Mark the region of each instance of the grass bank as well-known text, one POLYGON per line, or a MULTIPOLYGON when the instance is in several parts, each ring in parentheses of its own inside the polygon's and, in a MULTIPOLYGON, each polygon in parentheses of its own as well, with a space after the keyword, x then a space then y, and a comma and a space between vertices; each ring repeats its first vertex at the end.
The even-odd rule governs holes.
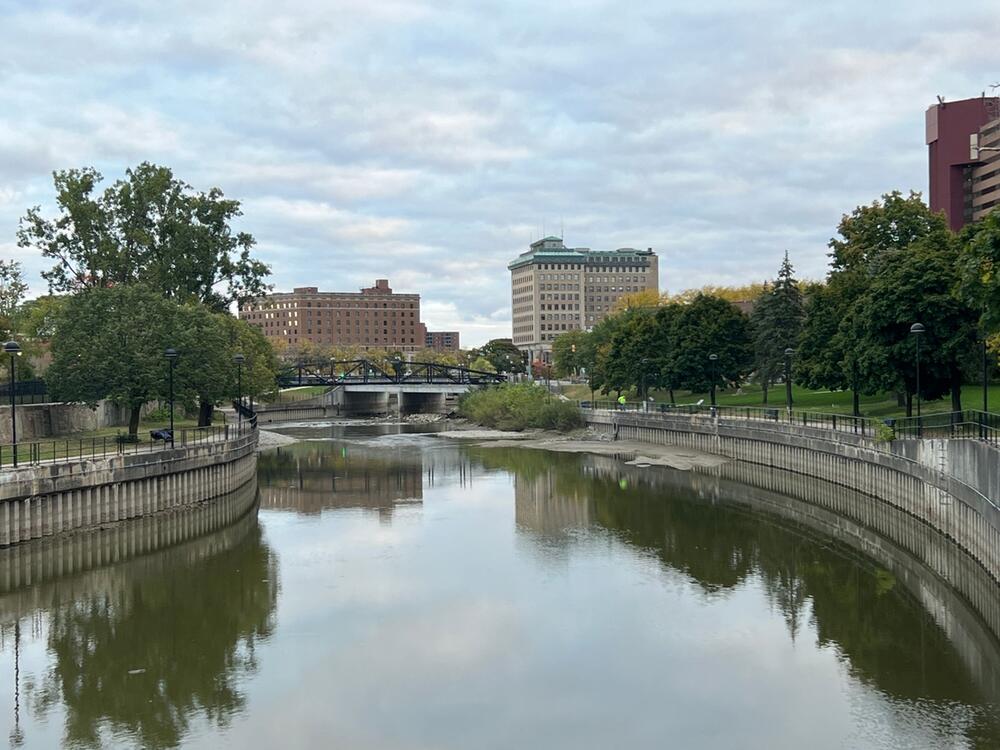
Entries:
POLYGON ((459 401, 459 414, 477 424, 501 430, 518 431, 528 428, 536 428, 566 431, 583 425, 582 417, 575 403, 554 397, 542 386, 529 383, 507 384, 468 392, 459 401))
MULTIPOLYGON (((793 385, 793 407, 798 410, 832 414, 852 414, 852 395, 850 391, 809 390, 793 385)), ((862 415, 872 417, 900 417, 905 415, 905 408, 898 406, 893 394, 885 393, 860 397, 860 408, 862 415)), ((747 385, 738 390, 718 390, 717 403, 726 406, 764 406, 762 391, 758 385, 747 385)), ((982 387, 978 385, 966 385, 962 391, 963 407, 969 409, 982 409, 982 387)), ((675 399, 678 404, 693 404, 702 399, 706 405, 711 400, 708 392, 675 391, 675 399)), ((941 399, 922 402, 922 414, 951 412, 950 396, 941 399)), ((562 394, 573 400, 591 400, 591 391, 585 384, 563 387, 562 394)), ((785 387, 780 385, 769 389, 769 406, 785 406, 785 387)), ((1000 412, 1000 385, 994 385, 989 388, 988 396, 990 411, 1000 412)), ((657 402, 669 402, 669 395, 667 391, 650 390, 650 396, 657 402)), ((602 396, 599 391, 595 396, 599 399, 610 399, 617 396, 616 392, 602 396)), ((630 402, 638 399, 634 389, 625 393, 630 402)))

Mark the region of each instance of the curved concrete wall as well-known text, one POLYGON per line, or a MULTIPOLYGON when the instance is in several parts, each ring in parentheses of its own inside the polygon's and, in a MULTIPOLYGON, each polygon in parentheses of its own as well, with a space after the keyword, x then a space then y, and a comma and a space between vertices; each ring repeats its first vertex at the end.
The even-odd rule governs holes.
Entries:
POLYGON ((92 528, 195 504, 236 491, 255 476, 257 433, 253 430, 231 440, 167 449, 147 454, 135 454, 60 463, 45 463, 0 471, 0 547, 69 531, 92 528))
MULTIPOLYGON (((684 446, 744 462, 803 475, 871 497, 913 517, 953 541, 988 573, 994 582, 1000 581, 1000 513, 995 500, 1000 482, 1000 451, 976 440, 899 440, 883 445, 848 433, 760 421, 692 416, 596 412, 584 415, 596 431, 617 434, 620 439, 684 446)), ((879 531, 879 516, 877 505, 840 505, 833 495, 827 507, 867 528, 879 531)))

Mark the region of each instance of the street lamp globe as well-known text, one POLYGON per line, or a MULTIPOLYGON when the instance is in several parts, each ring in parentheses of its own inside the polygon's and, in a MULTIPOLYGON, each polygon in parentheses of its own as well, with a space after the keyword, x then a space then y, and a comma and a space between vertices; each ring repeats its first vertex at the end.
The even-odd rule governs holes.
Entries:
POLYGON ((178 352, 172 348, 167 348, 164 352, 165 358, 172 361, 176 360, 179 356, 178 352))
POLYGON ((786 357, 790 357, 794 355, 795 351, 793 348, 789 347, 784 350, 784 353, 786 357))
POLYGON ((918 322, 911 325, 910 329, 910 333, 915 335, 919 335, 925 333, 926 329, 921 323, 918 322))
POLYGON ((245 356, 240 353, 233 355, 233 362, 238 365, 242 365, 245 361, 245 356))
POLYGON ((18 342, 14 341, 9 341, 3 344, 4 352, 12 356, 21 356, 23 352, 18 342))

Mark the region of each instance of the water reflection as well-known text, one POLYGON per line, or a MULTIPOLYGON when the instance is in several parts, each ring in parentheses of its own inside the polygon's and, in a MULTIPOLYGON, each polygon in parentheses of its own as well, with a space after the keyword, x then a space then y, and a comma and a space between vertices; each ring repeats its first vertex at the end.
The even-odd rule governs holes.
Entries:
POLYGON ((607 530, 614 538, 655 555, 666 570, 682 574, 709 599, 731 593, 757 580, 774 609, 782 614, 792 641, 799 637, 806 622, 816 631, 816 647, 833 647, 854 676, 893 698, 915 701, 952 701, 987 706, 969 730, 970 739, 990 738, 987 746, 1000 746, 1000 645, 981 615, 950 585, 930 573, 922 562, 886 537, 868 533, 866 541, 858 541, 859 530, 844 533, 844 519, 806 502, 761 488, 776 485, 808 495, 836 493, 838 505, 863 505, 882 533, 925 550, 934 545, 933 560, 992 604, 991 620, 1000 604, 1000 591, 987 573, 941 535, 891 507, 876 508, 871 499, 840 487, 823 487, 798 475, 742 464, 699 473, 629 467, 611 459, 593 456, 574 457, 513 449, 470 449, 471 456, 487 468, 508 470, 516 474, 515 504, 518 527, 545 550, 578 544, 580 529, 593 526, 607 530))
POLYGON ((43 553, 30 546, 0 554, 0 671, 20 669, 20 681, 0 689, 0 700, 17 707, 26 745, 256 747, 648 747, 999 747, 1000 650, 989 626, 1000 618, 996 584, 931 530, 844 489, 757 467, 731 464, 703 473, 630 467, 612 458, 460 445, 392 425, 372 425, 347 435, 339 425, 303 434, 328 436, 264 454, 258 470, 265 538, 254 512, 206 523, 151 519, 134 534, 66 542, 43 553))
MULTIPOLYGON (((177 746, 198 717, 217 727, 225 727, 246 703, 240 683, 258 670, 257 647, 274 631, 277 590, 277 560, 264 542, 256 516, 254 485, 214 506, 116 528, 110 535, 101 531, 47 544, 42 549, 12 549, 0 563, 0 570, 9 580, 28 554, 55 570, 76 549, 107 549, 122 539, 165 537, 178 535, 176 527, 200 530, 206 517, 218 517, 222 506, 243 507, 243 515, 226 527, 164 549, 92 569, 57 576, 11 592, 3 598, 2 652, 18 661, 21 680, 15 706, 21 720, 28 712, 31 726, 17 727, 30 747, 132 745, 156 748, 177 746), (64 715, 62 731, 46 718, 64 715), (40 661, 37 646, 43 644, 47 655, 40 661), (23 650, 34 651, 25 664, 23 650)), ((119 559, 129 557, 128 544, 118 548, 119 559)))

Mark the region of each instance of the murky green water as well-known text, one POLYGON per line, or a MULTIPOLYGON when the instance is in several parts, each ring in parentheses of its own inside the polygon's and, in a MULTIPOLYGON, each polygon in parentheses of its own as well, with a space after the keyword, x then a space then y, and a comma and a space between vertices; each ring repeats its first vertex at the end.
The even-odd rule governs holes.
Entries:
POLYGON ((607 458, 464 446, 422 434, 385 434, 399 427, 296 429, 311 440, 261 457, 259 509, 220 529, 140 554, 110 550, 107 564, 89 564, 79 549, 53 543, 37 554, 29 584, 22 557, 0 557, 0 638, 0 709, 10 742, 28 747, 383 748, 985 748, 1000 748, 1000 658, 995 640, 980 634, 977 620, 913 562, 892 557, 890 544, 877 561, 819 532, 795 504, 709 476, 629 467, 607 458), (771 502, 783 515, 760 512, 771 502))

